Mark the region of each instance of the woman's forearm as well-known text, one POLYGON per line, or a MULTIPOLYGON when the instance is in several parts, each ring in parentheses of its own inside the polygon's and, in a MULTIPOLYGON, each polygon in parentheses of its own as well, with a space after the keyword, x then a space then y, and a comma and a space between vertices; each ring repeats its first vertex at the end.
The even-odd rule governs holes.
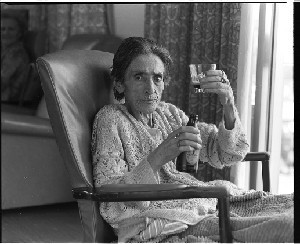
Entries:
POLYGON ((227 101, 229 102, 223 105, 224 118, 225 124, 225 128, 228 130, 232 130, 234 127, 235 119, 236 121, 234 110, 235 109, 234 106, 235 106, 233 102, 231 102, 227 101))

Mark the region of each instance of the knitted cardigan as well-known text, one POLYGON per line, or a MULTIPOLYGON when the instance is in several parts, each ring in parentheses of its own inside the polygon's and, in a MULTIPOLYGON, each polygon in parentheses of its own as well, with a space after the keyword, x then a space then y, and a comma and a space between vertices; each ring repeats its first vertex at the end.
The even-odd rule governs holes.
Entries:
MULTIPOLYGON (((150 129, 142 122, 135 119, 123 104, 105 105, 96 115, 93 126, 92 138, 93 174, 96 187, 106 184, 154 184, 173 183, 197 186, 209 186, 221 184, 220 181, 203 182, 196 179, 189 174, 177 171, 173 161, 166 163, 156 175, 147 161, 147 157, 171 132, 188 123, 188 118, 185 113, 172 104, 161 102, 153 114, 154 124, 154 129, 150 129)), ((114 229, 118 237, 118 242, 125 242, 136 236, 146 228, 146 222, 151 218, 155 219, 159 218, 186 225, 195 225, 208 214, 216 210, 217 198, 201 198, 197 199, 186 199, 159 201, 119 202, 100 203, 100 212, 103 217, 114 229)), ((228 131, 224 125, 224 121, 220 122, 219 128, 212 124, 198 123, 202 142, 199 159, 217 168, 221 168, 240 162, 246 154, 249 148, 236 108, 234 108, 235 118, 234 128, 228 131)), ((242 191, 229 182, 225 182, 231 191, 242 191)))

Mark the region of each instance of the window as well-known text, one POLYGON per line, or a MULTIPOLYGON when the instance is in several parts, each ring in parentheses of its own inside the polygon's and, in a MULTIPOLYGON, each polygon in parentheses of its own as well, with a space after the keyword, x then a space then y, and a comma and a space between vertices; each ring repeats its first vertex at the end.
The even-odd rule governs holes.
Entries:
POLYGON ((278 193, 290 193, 294 191, 294 86, 293 69, 294 65, 293 56, 293 4, 287 4, 282 10, 282 15, 280 16, 284 22, 284 26, 282 35, 285 36, 285 41, 282 45, 283 59, 283 94, 282 117, 281 142, 281 152, 279 176, 278 189, 278 193))

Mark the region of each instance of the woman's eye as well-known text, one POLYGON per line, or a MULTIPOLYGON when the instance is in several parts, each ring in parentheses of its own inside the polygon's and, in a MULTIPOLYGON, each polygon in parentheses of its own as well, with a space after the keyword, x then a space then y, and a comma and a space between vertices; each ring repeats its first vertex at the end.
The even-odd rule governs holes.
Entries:
POLYGON ((140 75, 136 75, 135 78, 137 80, 142 80, 142 76, 140 75))
POLYGON ((161 76, 155 76, 154 79, 155 82, 161 82, 163 80, 161 76))

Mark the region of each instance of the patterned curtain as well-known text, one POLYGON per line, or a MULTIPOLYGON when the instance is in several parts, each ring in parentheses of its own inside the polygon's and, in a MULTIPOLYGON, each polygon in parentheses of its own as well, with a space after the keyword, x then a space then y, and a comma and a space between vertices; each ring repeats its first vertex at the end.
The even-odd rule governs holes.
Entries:
MULTIPOLYGON (((189 63, 217 63, 217 69, 223 69, 229 78, 235 95, 236 94, 239 36, 240 26, 241 8, 240 3, 192 3, 184 4, 180 3, 178 4, 146 4, 145 29, 145 37, 152 39, 156 41, 167 48, 170 52, 174 62, 174 69, 172 73, 172 81, 169 86, 165 88, 163 100, 174 104, 180 108, 188 114, 193 113, 197 113, 201 121, 218 125, 222 118, 222 107, 216 94, 194 94, 193 89, 190 84, 189 63)), ((206 181, 216 179, 224 179, 229 180, 230 176, 230 171, 228 167, 222 170, 215 169, 205 163, 199 165, 198 175, 198 179, 206 181)))
POLYGON ((50 45, 50 50, 60 49, 63 43, 69 36, 74 34, 89 33, 108 33, 108 28, 106 14, 106 8, 105 4, 58 4, 52 5, 47 5, 47 14, 48 22, 47 20, 50 45))
POLYGON ((109 33, 107 17, 107 4, 28 4, 24 5, 20 4, 14 5, 1 3, 1 9, 28 9, 30 18, 29 23, 29 30, 44 30, 48 33, 49 44, 48 51, 51 52, 59 50, 64 42, 70 35, 84 33, 109 33))

